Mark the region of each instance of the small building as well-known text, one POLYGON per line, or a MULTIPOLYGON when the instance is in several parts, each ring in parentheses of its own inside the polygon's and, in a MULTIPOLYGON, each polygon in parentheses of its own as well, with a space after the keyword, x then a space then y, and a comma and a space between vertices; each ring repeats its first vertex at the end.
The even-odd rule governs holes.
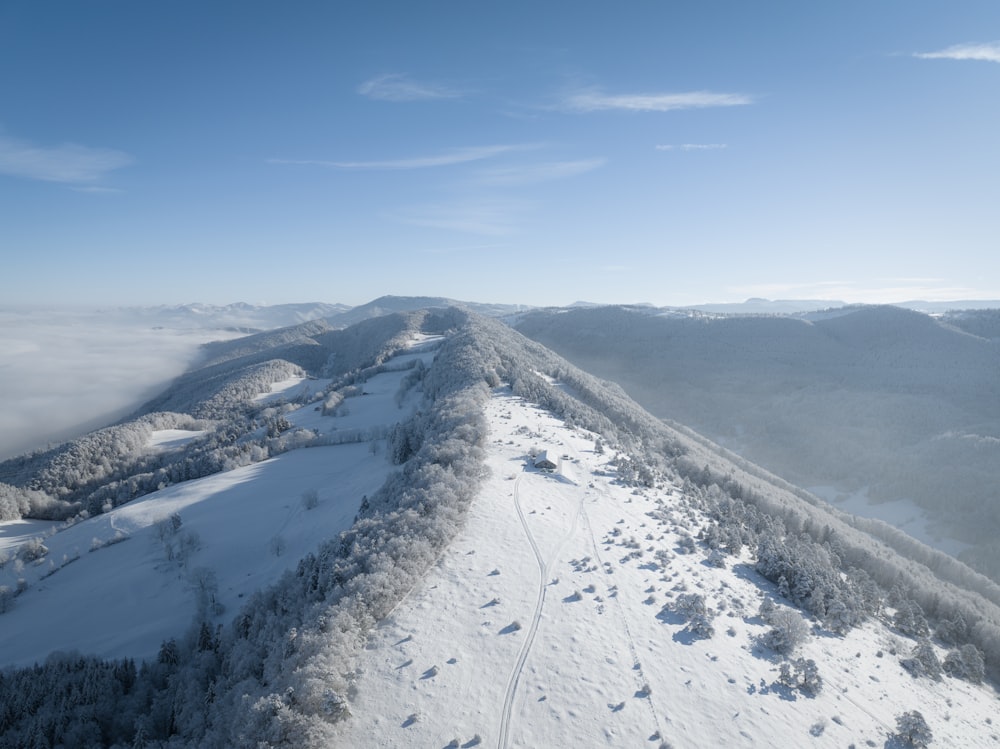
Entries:
POLYGON ((555 470, 557 467, 557 460, 555 460, 549 455, 548 451, 541 451, 535 456, 533 464, 535 468, 543 470, 555 470))

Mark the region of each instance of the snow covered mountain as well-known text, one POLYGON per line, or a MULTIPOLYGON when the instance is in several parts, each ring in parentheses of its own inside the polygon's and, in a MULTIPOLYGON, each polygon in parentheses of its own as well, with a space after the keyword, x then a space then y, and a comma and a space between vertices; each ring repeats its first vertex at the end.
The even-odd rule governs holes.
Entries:
POLYGON ((151 324, 169 328, 236 329, 248 332, 289 326, 316 319, 332 317, 347 312, 352 308, 348 305, 316 302, 291 304, 258 305, 240 302, 221 306, 196 303, 171 306, 131 307, 107 310, 107 314, 137 317, 151 324))
POLYGON ((648 311, 617 307, 584 310, 538 311, 519 317, 517 329, 596 375, 615 381, 655 415, 686 425, 788 479, 848 508, 888 519, 1000 581, 1000 558, 995 541, 1000 530, 1000 506, 995 489, 1000 479, 1000 350, 995 311, 969 311, 936 317, 892 306, 860 306, 794 315, 651 315, 648 311))
POLYGON ((0 511, 12 519, 0 525, 0 746, 388 746, 923 746, 994 746, 995 682, 1000 660, 1000 588, 956 561, 880 523, 848 516, 684 428, 668 426, 645 412, 615 386, 598 380, 499 322, 461 309, 437 308, 374 317, 342 330, 320 320, 220 345, 136 417, 48 451, 0 463, 0 511))
MULTIPOLYGON (((140 307, 86 308, 32 307, 0 304, 0 369, 4 374, 0 395, 0 460, 70 439, 128 416, 141 404, 166 389, 172 380, 197 364, 204 343, 228 341, 314 321, 334 329, 395 312, 455 306, 492 316, 507 315, 527 309, 523 306, 454 301, 436 297, 382 297, 357 307, 319 302, 271 305, 233 304, 223 306, 203 304, 140 307)), ((259 348, 267 349, 267 335, 243 343, 264 342, 259 348)))

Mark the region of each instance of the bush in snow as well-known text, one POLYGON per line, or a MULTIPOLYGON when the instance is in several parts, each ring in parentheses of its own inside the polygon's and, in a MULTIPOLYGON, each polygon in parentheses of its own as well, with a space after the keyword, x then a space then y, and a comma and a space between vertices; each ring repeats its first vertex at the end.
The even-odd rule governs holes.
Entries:
POLYGON ((303 508, 307 510, 314 509, 319 505, 319 497, 317 489, 309 489, 302 493, 301 499, 303 508))
POLYGON ((758 614, 765 622, 769 622, 770 618, 777 609, 773 599, 769 597, 765 597, 761 602, 758 609, 758 614))
POLYGON ((694 553, 696 546, 695 539, 689 535, 685 533, 680 538, 677 545, 677 549, 679 553, 694 553))
POLYGON ((718 548, 711 550, 706 559, 706 562, 711 566, 718 568, 726 568, 726 554, 718 548))
POLYGON ((898 716, 896 720, 897 726, 897 731, 895 738, 907 746, 919 748, 927 747, 933 738, 932 733, 920 711, 909 711, 898 716))
POLYGON ((715 632, 712 623, 716 613, 708 608, 703 595, 694 593, 683 593, 674 601, 664 606, 663 611, 670 611, 684 619, 687 623, 686 630, 702 638, 707 639, 713 637, 715 632))
POLYGON ((823 684, 822 678, 819 674, 817 665, 814 660, 799 658, 793 661, 782 663, 779 670, 779 682, 792 689, 796 689, 809 696, 814 697, 822 690, 823 684))
POLYGON ((47 554, 49 550, 43 543, 41 538, 33 538, 21 545, 17 553, 19 558, 25 562, 31 562, 42 558, 47 554))
POLYGON ((13 607, 15 594, 9 586, 0 586, 0 614, 5 613, 13 607))

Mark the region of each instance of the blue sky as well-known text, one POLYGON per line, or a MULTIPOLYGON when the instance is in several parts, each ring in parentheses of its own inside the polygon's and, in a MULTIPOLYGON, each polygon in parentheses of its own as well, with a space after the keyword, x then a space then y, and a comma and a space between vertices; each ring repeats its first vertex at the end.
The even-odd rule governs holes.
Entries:
POLYGON ((7 303, 129 304, 324 301, 357 304, 387 293, 531 304, 567 304, 577 300, 687 304, 765 297, 889 301, 1000 297, 1000 2, 847 1, 829 2, 368 2, 11 2, 0 4, 0 299, 7 303))

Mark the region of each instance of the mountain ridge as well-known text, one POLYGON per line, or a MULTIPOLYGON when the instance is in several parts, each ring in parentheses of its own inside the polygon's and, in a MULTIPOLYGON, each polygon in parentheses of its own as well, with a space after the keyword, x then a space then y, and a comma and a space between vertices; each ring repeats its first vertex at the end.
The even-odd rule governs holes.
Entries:
MULTIPOLYGON (((559 626, 583 626, 622 596, 621 616, 652 638, 632 641, 640 663, 676 651, 704 684, 733 679, 747 707, 798 715, 797 699, 824 707, 823 735, 860 740, 903 734, 892 712, 869 715, 808 696, 813 672, 846 664, 849 633, 876 626, 864 647, 873 660, 880 638, 900 643, 891 664, 892 710, 917 708, 906 688, 910 668, 932 668, 936 658, 959 668, 945 635, 984 652, 991 672, 1000 658, 1000 610, 987 583, 953 560, 925 549, 906 558, 759 468, 734 462, 708 440, 665 424, 637 406, 621 388, 599 380, 498 321, 452 307, 389 315, 335 332, 326 323, 274 335, 274 353, 302 358, 267 360, 265 343, 208 367, 202 383, 193 375, 163 396, 185 412, 144 416, 101 437, 97 469, 111 471, 80 496, 93 511, 58 533, 84 533, 135 505, 134 490, 155 504, 202 485, 193 474, 215 465, 229 473, 358 446, 390 468, 383 486, 361 498, 351 487, 336 495, 358 502, 351 525, 314 547, 276 541, 257 555, 289 565, 279 581, 245 594, 241 610, 214 611, 210 585, 193 586, 210 594, 188 632, 164 641, 156 658, 141 665, 56 655, 32 671, 7 672, 0 689, 23 690, 29 676, 45 689, 23 691, 0 727, 0 737, 14 743, 40 729, 54 737, 91 736, 75 745, 124 745, 138 740, 195 746, 270 745, 351 745, 343 733, 367 688, 354 669, 384 622, 412 595, 426 595, 425 581, 441 560, 473 557, 454 545, 475 507, 503 508, 501 487, 523 485, 525 506, 505 517, 537 545, 539 585, 515 572, 498 604, 463 598, 497 626, 464 632, 463 649, 483 637, 504 664, 524 663, 553 650, 522 645, 508 662, 508 645, 535 639, 572 650, 571 632, 550 628, 540 605, 530 620, 494 621, 488 610, 510 600, 543 600, 556 564, 581 587, 558 595, 559 626), (769 633, 784 621, 735 598, 752 593, 811 620, 821 648, 807 643, 804 656, 788 657, 769 633), (83 716, 63 724, 45 694, 77 672, 107 681, 83 716), (595 551, 628 585, 586 592, 586 572, 574 539, 589 526, 595 551), (565 454, 557 474, 541 475, 524 461, 536 442, 565 454), (128 448, 170 428, 192 435, 154 454, 128 448), (653 575, 672 575, 672 586, 651 579, 661 604, 644 604, 637 584, 653 575), (550 486, 582 510, 563 515, 544 489, 550 486), (731 612, 735 635, 709 631, 707 616, 720 627, 731 612), (788 698, 761 704, 751 687, 788 698), (921 646, 914 666, 901 665, 921 646), (616 534, 618 507, 626 520, 616 534)), ((524 735, 509 718, 482 724, 464 719, 457 746, 566 735, 585 742, 608 736, 605 725, 531 709, 516 679, 507 682, 499 705, 489 695, 460 714, 523 716, 524 735)), ((647 664, 649 683, 632 687, 661 745, 730 737, 697 725, 706 694, 647 664)), ((949 676, 941 687, 932 676, 918 682, 928 720, 940 735, 987 743, 990 731, 984 720, 996 693, 949 676), (953 724, 945 718, 947 693, 966 712, 953 724)), ((208 532, 202 516, 181 507, 176 524, 163 503, 163 548, 188 548, 189 575, 222 554, 225 533, 208 532), (201 527, 201 547, 183 540, 201 527)), ((112 522, 94 550, 64 563, 8 601, 23 612, 63 575, 132 549, 146 550, 139 537, 115 541, 112 522)), ((406 689, 462 703, 463 691, 442 693, 452 662, 425 662, 423 674, 397 671, 406 689)), ((428 717, 426 711, 379 728, 376 741, 391 746, 407 739, 395 731, 425 722, 429 741, 447 742, 449 728, 428 717)), ((54 489, 89 465, 84 441, 75 464, 45 464, 54 489)), ((471 587, 494 576, 486 558, 455 580, 471 587)), ((600 673, 596 654, 577 650, 572 660, 590 678, 600 673)), ((629 684, 633 656, 623 654, 608 683, 629 684)), ((609 695, 606 713, 612 727, 632 709, 609 695)), ((47 564, 44 538, 17 559, 47 564)), ((311 498, 279 500, 307 520, 311 498)), ((743 728, 764 741, 772 729, 753 720, 743 728)), ((330 484, 319 495, 320 507, 341 490, 330 484)), ((787 730, 813 729, 787 716, 787 730)), ((567 708, 595 700, 578 692, 567 708)))
POLYGON ((910 500, 930 512, 937 531, 975 546, 960 553, 998 580, 1000 569, 992 549, 992 536, 982 530, 1000 525, 989 488, 999 479, 993 439, 1000 436, 1000 389, 994 374, 1000 366, 1000 350, 991 336, 992 317, 988 312, 935 317, 889 305, 846 308, 833 313, 786 316, 659 316, 617 307, 562 312, 536 311, 520 317, 515 325, 521 331, 597 375, 615 381, 659 417, 682 423, 804 487, 833 486, 840 495, 863 491, 877 501, 910 500))

